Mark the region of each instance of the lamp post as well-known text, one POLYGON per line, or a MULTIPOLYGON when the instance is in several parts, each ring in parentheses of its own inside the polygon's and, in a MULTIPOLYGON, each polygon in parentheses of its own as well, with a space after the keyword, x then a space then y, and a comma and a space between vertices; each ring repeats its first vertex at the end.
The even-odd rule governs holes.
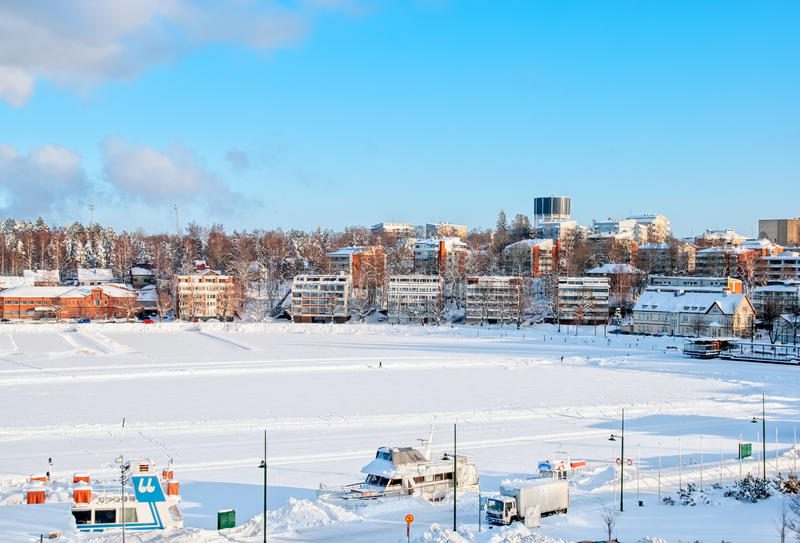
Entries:
POLYGON ((612 433, 609 438, 609 441, 616 441, 619 437, 621 446, 620 461, 620 512, 624 512, 624 502, 623 498, 624 490, 624 467, 625 463, 624 452, 624 408, 622 409, 621 428, 621 433, 618 435, 612 433))
MULTIPOLYGON (((765 414, 765 397, 762 392, 762 414, 760 418, 762 425, 762 478, 766 481, 766 437, 765 414)), ((754 416, 751 421, 751 423, 759 423, 759 417, 754 416)))
POLYGON ((262 518, 263 526, 263 543, 267 543, 267 461, 266 463, 267 455, 267 433, 265 428, 264 433, 264 456, 259 466, 259 469, 263 469, 263 520, 262 518))

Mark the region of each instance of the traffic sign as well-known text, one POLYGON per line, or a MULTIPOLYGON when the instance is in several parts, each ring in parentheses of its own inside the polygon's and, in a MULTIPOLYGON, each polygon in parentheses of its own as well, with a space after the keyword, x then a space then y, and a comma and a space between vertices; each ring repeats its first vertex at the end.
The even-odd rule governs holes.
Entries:
POLYGON ((407 514, 405 518, 406 523, 409 524, 413 523, 414 522, 414 518, 413 514, 407 514))

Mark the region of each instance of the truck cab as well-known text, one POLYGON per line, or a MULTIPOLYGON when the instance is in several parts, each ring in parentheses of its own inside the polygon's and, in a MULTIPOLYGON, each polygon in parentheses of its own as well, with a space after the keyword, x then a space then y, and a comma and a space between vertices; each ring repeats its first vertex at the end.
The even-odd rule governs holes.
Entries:
POLYGON ((487 519, 490 523, 502 525, 507 525, 518 519, 516 500, 512 497, 504 496, 499 496, 488 499, 487 504, 487 519))

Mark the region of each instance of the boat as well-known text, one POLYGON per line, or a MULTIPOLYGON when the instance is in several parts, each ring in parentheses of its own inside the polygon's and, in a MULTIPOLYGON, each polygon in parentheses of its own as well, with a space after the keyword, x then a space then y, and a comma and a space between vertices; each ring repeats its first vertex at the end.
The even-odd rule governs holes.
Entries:
POLYGON ((181 500, 178 483, 175 479, 171 465, 158 474, 154 462, 147 460, 122 463, 123 470, 126 474, 126 484, 113 483, 91 486, 89 476, 75 477, 73 481, 72 502, 71 512, 79 532, 103 532, 109 530, 121 530, 140 531, 159 530, 183 527, 183 517, 178 506, 181 500))
POLYGON ((445 453, 440 457, 431 458, 429 447, 426 455, 413 447, 379 447, 374 459, 361 469, 366 476, 363 482, 352 484, 337 488, 329 488, 321 484, 317 494, 319 499, 339 502, 374 500, 385 498, 408 496, 420 496, 431 501, 440 501, 453 492, 455 471, 457 491, 479 491, 479 478, 476 465, 464 456, 445 453))

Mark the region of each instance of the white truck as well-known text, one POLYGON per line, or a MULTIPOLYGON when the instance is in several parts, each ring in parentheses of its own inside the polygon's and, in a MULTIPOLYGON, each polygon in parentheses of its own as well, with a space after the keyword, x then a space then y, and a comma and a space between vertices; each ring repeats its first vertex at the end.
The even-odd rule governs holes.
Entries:
POLYGON ((528 525, 532 525, 537 522, 539 517, 559 513, 566 513, 569 506, 569 489, 567 480, 547 479, 532 479, 528 480, 502 484, 500 488, 500 495, 488 499, 486 509, 488 522, 500 525, 507 525, 516 520, 524 521, 528 525))

